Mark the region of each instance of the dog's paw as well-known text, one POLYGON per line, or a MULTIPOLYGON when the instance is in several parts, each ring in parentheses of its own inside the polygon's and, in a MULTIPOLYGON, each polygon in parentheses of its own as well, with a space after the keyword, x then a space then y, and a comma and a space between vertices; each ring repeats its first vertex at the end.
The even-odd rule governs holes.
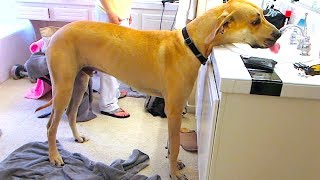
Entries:
POLYGON ((49 155, 49 158, 50 162, 53 166, 57 166, 60 167, 64 165, 64 162, 61 156, 59 155, 61 154, 57 154, 53 155, 49 155))
POLYGON ((177 175, 173 176, 170 175, 171 180, 188 180, 188 179, 185 174, 178 173, 177 175))
POLYGON ((180 160, 178 160, 177 163, 177 168, 180 170, 184 168, 185 166, 185 164, 180 160))
POLYGON ((80 136, 76 138, 75 141, 79 143, 83 143, 89 140, 89 139, 83 136, 80 136))

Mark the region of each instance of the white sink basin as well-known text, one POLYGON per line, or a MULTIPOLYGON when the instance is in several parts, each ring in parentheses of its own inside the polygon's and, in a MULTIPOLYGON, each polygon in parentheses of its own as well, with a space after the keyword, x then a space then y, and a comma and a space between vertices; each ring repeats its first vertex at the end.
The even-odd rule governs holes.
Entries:
POLYGON ((277 54, 273 53, 270 49, 255 49, 246 44, 242 44, 236 43, 229 45, 223 46, 230 50, 240 55, 240 54, 244 55, 260 57, 272 59, 278 62, 275 68, 276 73, 281 77, 282 81, 289 84, 320 85, 320 75, 314 76, 305 76, 303 72, 298 70, 294 68, 293 64, 299 62, 308 65, 320 64, 319 53, 318 48, 313 47, 310 52, 310 56, 304 56, 300 55, 301 51, 297 49, 297 45, 289 45, 288 43, 289 41, 287 37, 283 36, 277 41, 280 45, 280 49, 277 54))
POLYGON ((229 45, 225 46, 231 50, 243 55, 253 56, 267 58, 273 59, 279 63, 292 63, 299 62, 306 63, 311 62, 315 63, 315 61, 320 62, 319 59, 319 54, 315 52, 314 53, 312 48, 309 55, 311 56, 304 56, 300 55, 301 51, 297 49, 297 45, 290 45, 289 43, 288 36, 283 35, 277 42, 280 44, 280 49, 278 53, 273 53, 269 48, 265 49, 261 49, 259 48, 255 49, 246 44, 235 43, 231 45, 229 45))

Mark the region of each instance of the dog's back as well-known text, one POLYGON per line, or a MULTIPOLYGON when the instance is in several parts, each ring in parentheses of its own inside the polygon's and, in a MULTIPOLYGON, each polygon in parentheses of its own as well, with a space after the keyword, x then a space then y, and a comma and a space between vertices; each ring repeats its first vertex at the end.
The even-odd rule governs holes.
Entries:
MULTIPOLYGON (((160 92, 163 85, 163 79, 162 72, 171 67, 182 68, 185 62, 181 62, 180 57, 188 54, 185 48, 181 48, 183 44, 182 38, 178 37, 180 32, 174 31, 142 31, 107 23, 84 21, 79 21, 67 25, 58 30, 52 39, 49 46, 49 50, 55 52, 49 54, 53 55, 65 52, 67 50, 73 53, 68 53, 69 58, 64 58, 61 61, 77 61, 69 63, 75 64, 75 68, 79 70, 84 67, 89 66, 112 75, 142 91, 149 91, 160 92), (154 83, 155 81, 160 83, 154 83)), ((49 65, 49 67, 54 67, 58 62, 51 62, 51 57, 47 57, 49 65)), ((59 61, 59 58, 55 58, 55 61, 59 61)), ((67 62, 59 62, 63 64, 67 62)))

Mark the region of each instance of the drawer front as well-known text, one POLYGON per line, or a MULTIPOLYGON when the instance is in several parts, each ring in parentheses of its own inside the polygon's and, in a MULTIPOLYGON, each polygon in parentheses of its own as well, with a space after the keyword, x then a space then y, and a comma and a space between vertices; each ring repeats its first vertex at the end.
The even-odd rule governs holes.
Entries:
POLYGON ((80 9, 62 8, 53 8, 52 11, 50 9, 50 17, 52 21, 66 21, 68 22, 82 20, 89 20, 89 10, 87 9, 80 9))
POLYGON ((20 18, 34 20, 45 20, 45 21, 49 20, 49 9, 44 7, 34 7, 18 6, 17 9, 17 18, 20 18))
POLYGON ((130 27, 134 29, 139 29, 140 31, 141 27, 141 15, 138 13, 131 13, 132 20, 132 24, 131 22, 130 27))
POLYGON ((173 26, 174 20, 174 16, 167 15, 163 15, 163 17, 160 16, 162 15, 148 14, 142 14, 142 26, 141 24, 142 30, 160 30, 160 23, 161 25, 161 30, 170 30, 173 26), (162 22, 161 20, 162 18, 162 22))

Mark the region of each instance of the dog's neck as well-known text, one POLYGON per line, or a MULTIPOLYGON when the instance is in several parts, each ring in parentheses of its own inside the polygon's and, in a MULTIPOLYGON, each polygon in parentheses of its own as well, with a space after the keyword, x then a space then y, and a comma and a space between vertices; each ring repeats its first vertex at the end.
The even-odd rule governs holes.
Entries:
POLYGON ((198 17, 192 21, 187 25, 187 29, 190 36, 193 39, 194 43, 200 52, 206 57, 208 57, 211 52, 213 47, 216 46, 224 44, 229 42, 224 42, 222 37, 219 37, 224 35, 220 34, 217 34, 215 38, 220 40, 215 40, 210 43, 206 43, 206 40, 208 36, 212 33, 213 29, 216 25, 217 21, 215 21, 222 13, 224 9, 223 10, 223 6, 219 6, 219 7, 210 10, 198 17), (210 21, 207 20, 210 19, 210 21))

